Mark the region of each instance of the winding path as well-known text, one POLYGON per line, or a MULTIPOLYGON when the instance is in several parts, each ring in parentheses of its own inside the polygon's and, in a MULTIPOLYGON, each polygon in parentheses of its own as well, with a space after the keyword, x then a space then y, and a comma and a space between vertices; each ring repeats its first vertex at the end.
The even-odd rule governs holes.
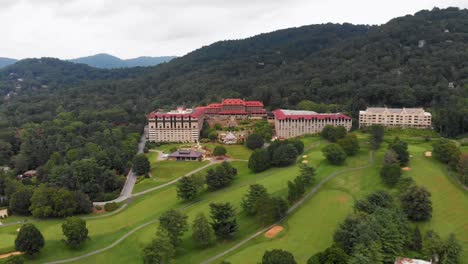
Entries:
POLYGON ((255 238, 264 233, 270 229, 274 226, 279 224, 283 221, 312 196, 326 183, 332 179, 336 176, 343 173, 354 171, 367 168, 373 165, 374 161, 373 152, 371 151, 369 155, 369 163, 366 165, 334 172, 325 178, 310 191, 300 200, 291 207, 289 209, 284 217, 275 223, 258 231, 252 235, 238 243, 232 247, 204 261, 200 264, 207 264, 212 262, 226 255, 227 254, 232 252, 245 244, 255 238))
MULTIPOLYGON (((334 172, 324 179, 311 190, 300 200, 290 208, 282 219, 273 224, 258 231, 235 245, 229 249, 222 252, 202 262, 202 264, 207 264, 212 262, 239 248, 251 240, 257 237, 276 225, 282 222, 300 206, 312 196, 326 183, 336 176, 343 173, 354 171, 367 168, 373 165, 374 161, 373 153, 372 150, 369 154, 369 163, 366 165, 334 172)), ((130 231, 108 246, 73 258, 66 259, 45 263, 48 264, 55 264, 66 263, 83 259, 106 251, 114 247, 139 230, 158 221, 158 218, 157 218, 140 225, 131 230, 130 231)), ((202 169, 217 163, 218 162, 213 161, 208 164, 188 174, 192 174, 202 169)), ((163 186, 158 186, 154 188, 144 191, 146 193, 154 190, 155 189, 165 187, 163 186)), ((189 208, 198 202, 197 201, 181 209, 182 210, 189 208)), ((165 186, 176 182, 179 178, 165 184, 165 186)), ((142 192, 132 195, 135 196, 145 194, 142 192)))

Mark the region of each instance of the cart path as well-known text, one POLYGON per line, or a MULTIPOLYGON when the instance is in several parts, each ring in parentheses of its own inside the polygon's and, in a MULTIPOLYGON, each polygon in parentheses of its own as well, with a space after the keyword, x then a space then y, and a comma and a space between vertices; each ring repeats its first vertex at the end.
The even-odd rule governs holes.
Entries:
POLYGON ((279 224, 283 221, 312 196, 319 191, 322 186, 336 176, 340 174, 350 172, 367 168, 373 165, 374 161, 373 151, 371 151, 369 155, 369 163, 366 165, 334 172, 325 178, 310 191, 300 200, 291 207, 289 209, 284 217, 275 223, 258 231, 247 238, 241 241, 232 247, 204 261, 200 264, 207 264, 212 262, 230 253, 244 245, 248 242, 269 230, 274 226, 279 224))
MULTIPOLYGON (((222 252, 202 262, 202 264, 206 264, 218 259, 233 251, 255 238, 262 234, 271 228, 275 225, 277 225, 287 218, 295 210, 317 192, 326 183, 336 176, 343 173, 354 171, 367 168, 373 165, 374 161, 373 153, 372 150, 369 154, 369 163, 366 165, 334 172, 328 176, 318 184, 301 199, 288 210, 285 217, 273 224, 258 231, 247 238, 238 243, 229 249, 222 252)), ((85 254, 80 256, 75 257, 51 262, 47 262, 46 264, 55 264, 66 263, 81 260, 88 257, 101 253, 110 249, 121 243, 124 240, 139 230, 149 225, 156 223, 158 220, 157 218, 142 224, 133 229, 108 246, 85 254)), ((184 210, 192 206, 196 203, 201 201, 197 201, 181 209, 184 210)), ((214 162, 204 166, 212 165, 219 162, 214 162)), ((191 173, 195 173, 193 170, 191 173)))

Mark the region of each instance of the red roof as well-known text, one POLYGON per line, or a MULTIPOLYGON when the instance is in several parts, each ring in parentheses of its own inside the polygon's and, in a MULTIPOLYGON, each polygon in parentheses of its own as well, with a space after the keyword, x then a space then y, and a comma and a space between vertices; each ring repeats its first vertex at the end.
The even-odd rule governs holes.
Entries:
POLYGON ((224 115, 222 114, 231 115, 247 115, 248 113, 248 112, 240 110, 224 110, 226 111, 221 111, 217 114, 224 115))
POLYGON ((262 102, 258 101, 245 101, 245 105, 248 106, 255 106, 262 107, 264 106, 262 102))
POLYGON ((245 101, 241 99, 224 99, 222 103, 222 105, 245 105, 245 101))
POLYGON ((316 119, 320 120, 327 119, 344 119, 348 120, 352 119, 352 118, 346 115, 340 113, 326 114, 316 113, 318 114, 310 114, 294 115, 290 114, 288 115, 284 113, 281 109, 280 109, 273 111, 273 115, 274 114, 276 119, 281 120, 289 119, 293 120, 304 119, 309 120, 316 119))
POLYGON ((214 104, 210 104, 206 107, 209 108, 221 108, 222 106, 222 104, 216 103, 212 103, 214 104))

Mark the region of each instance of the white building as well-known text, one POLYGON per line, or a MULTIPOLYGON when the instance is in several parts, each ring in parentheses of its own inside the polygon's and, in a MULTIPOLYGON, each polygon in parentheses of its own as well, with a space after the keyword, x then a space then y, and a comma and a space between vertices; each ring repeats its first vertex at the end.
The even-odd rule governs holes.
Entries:
POLYGON ((277 138, 291 138, 306 134, 316 134, 321 132, 326 125, 339 126, 344 126, 348 132, 352 126, 352 118, 346 115, 339 113, 326 114, 318 113, 313 111, 293 110, 278 109, 278 110, 273 111, 275 118, 275 127, 277 138))
POLYGON ((423 110, 423 108, 397 108, 375 107, 370 107, 363 111, 359 111, 359 127, 364 127, 376 124, 381 125, 388 127, 401 127, 405 128, 409 127, 416 128, 431 128, 432 117, 430 113, 423 110))

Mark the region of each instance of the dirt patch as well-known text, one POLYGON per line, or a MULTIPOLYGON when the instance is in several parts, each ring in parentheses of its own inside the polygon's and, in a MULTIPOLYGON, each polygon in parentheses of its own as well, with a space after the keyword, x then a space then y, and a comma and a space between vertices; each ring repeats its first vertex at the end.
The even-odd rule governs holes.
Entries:
POLYGON ((402 170, 405 171, 409 171, 412 169, 409 167, 403 167, 402 170))
POLYGON ((4 254, 0 254, 0 259, 8 258, 8 257, 12 256, 19 255, 23 254, 23 252, 17 251, 13 252, 12 252, 4 254))
POLYGON ((106 212, 103 205, 102 207, 101 205, 101 209, 97 209, 96 207, 93 207, 92 212, 95 214, 99 214, 104 213, 106 212))
POLYGON ((283 226, 278 226, 278 225, 273 227, 265 233, 265 237, 269 238, 273 238, 274 237, 285 228, 281 227, 283 226))
POLYGON ((343 203, 345 203, 349 201, 349 198, 346 196, 340 196, 337 198, 338 202, 343 203))
POLYGON ((430 151, 426 151, 424 155, 426 156, 424 157, 432 157, 432 152, 430 151))

